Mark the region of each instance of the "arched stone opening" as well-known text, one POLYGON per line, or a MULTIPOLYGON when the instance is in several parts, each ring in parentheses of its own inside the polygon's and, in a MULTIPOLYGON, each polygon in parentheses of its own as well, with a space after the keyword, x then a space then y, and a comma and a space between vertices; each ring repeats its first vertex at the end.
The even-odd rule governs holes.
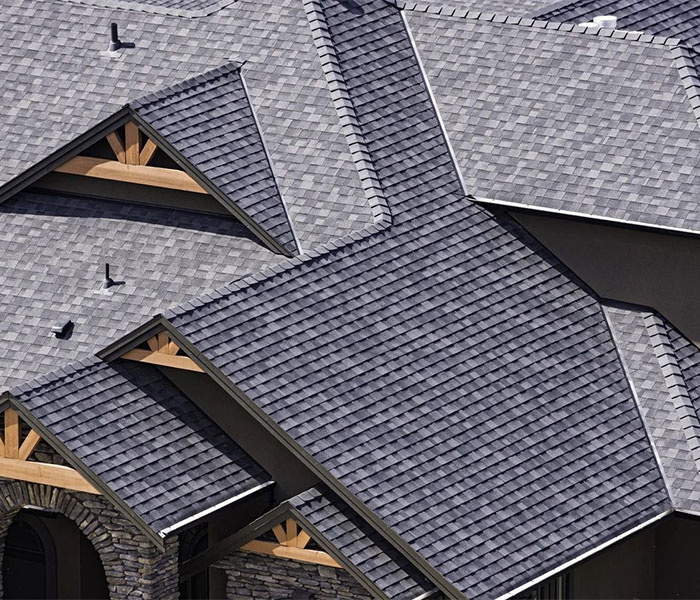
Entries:
MULTIPOLYGON (((177 539, 168 540, 165 553, 161 551, 103 497, 54 487, 18 481, 0 480, 0 574, 5 553, 5 542, 9 527, 21 509, 28 507, 36 507, 57 513, 72 521, 93 547, 102 565, 111 600, 134 598, 150 599, 177 596, 178 574, 177 551, 177 539)), ((0 598, 3 594, 4 586, 0 576, 0 598)))
POLYGON ((18 511, 9 526, 5 539, 2 574, 5 600, 32 600, 46 598, 64 598, 104 600, 109 598, 108 586, 103 566, 97 551, 85 535, 81 533, 76 523, 59 513, 51 511, 25 508, 18 511))

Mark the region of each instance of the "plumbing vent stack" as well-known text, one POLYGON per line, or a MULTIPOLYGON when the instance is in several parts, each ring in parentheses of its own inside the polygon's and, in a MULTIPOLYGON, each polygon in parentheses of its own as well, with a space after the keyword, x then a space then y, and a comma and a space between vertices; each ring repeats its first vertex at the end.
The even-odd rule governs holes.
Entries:
POLYGON ((603 16, 598 16, 594 17, 593 22, 597 24, 600 28, 605 29, 617 29, 617 17, 609 15, 605 15, 603 16))
POLYGON ((116 51, 118 50, 123 46, 118 36, 118 27, 117 23, 111 23, 111 39, 109 47, 109 51, 116 51))
POLYGON ((114 281, 110 276, 110 267, 109 263, 105 263, 105 274, 103 282, 101 288, 105 290, 108 289, 114 285, 114 281))

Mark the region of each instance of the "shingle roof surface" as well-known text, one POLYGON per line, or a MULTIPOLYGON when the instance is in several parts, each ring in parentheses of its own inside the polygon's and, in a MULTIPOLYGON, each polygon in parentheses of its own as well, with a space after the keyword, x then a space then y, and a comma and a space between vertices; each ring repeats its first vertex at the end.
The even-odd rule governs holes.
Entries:
POLYGON ((235 204, 291 252, 297 252, 293 232, 247 96, 238 65, 229 64, 154 93, 130 103, 131 107, 152 126, 183 156, 235 204))
POLYGON ((0 27, 3 32, 3 51, 0 55, 0 78, 4 83, 0 95, 0 185, 7 182, 117 111, 130 101, 229 62, 246 63, 243 70, 253 110, 257 116, 277 179, 302 247, 309 247, 361 228, 373 221, 334 109, 301 1, 295 0, 240 0, 207 16, 194 19, 57 0, 36 0, 29 3, 0 0, 0 27), (121 41, 135 43, 137 47, 108 54, 109 22, 118 22, 121 41))
POLYGON ((604 15, 615 15, 618 19, 618 29, 643 32, 656 35, 679 38, 695 48, 700 47, 700 4, 695 0, 575 0, 569 3, 561 2, 557 3, 547 9, 533 10, 532 14, 542 19, 560 22, 570 22, 579 23, 589 21, 595 16, 604 15))
POLYGON ((694 199, 700 192, 700 130, 684 84, 692 81, 693 67, 682 55, 686 51, 674 45, 597 36, 587 33, 432 14, 414 10, 406 15, 469 193, 502 202, 660 226, 700 231, 700 212, 694 199))
POLYGON ((79 197, 25 192, 0 205, 0 253, 2 260, 0 276, 0 383, 6 388, 95 352, 160 311, 282 259, 265 248, 239 223, 231 218, 172 209, 79 197), (51 327, 68 319, 74 320, 75 326, 70 339, 57 339, 51 332, 51 327), (104 262, 110 263, 112 278, 125 283, 112 287, 109 294, 98 293, 104 277, 104 262))
POLYGON ((61 373, 58 380, 38 382, 34 388, 25 387, 14 390, 16 397, 28 409, 78 458, 106 484, 156 532, 269 481, 270 477, 265 471, 155 368, 135 363, 128 366, 119 363, 108 365, 92 358, 85 366, 68 374, 61 373))
POLYGON ((337 65, 347 85, 367 146, 394 218, 391 228, 289 264, 268 275, 242 280, 206 302, 193 302, 168 314, 176 326, 219 368, 362 501, 469 598, 494 598, 667 509, 668 497, 599 304, 564 275, 558 264, 509 220, 498 221, 465 198, 440 131, 399 13, 382 1, 367 1, 354 5, 316 4, 337 52, 337 65))
POLYGON ((434 585, 430 582, 404 557, 325 485, 309 490, 290 500, 291 504, 333 545, 360 571, 391 599, 414 599, 433 589, 434 585))
POLYGON ((676 508, 694 511, 700 510, 700 421, 697 416, 700 405, 700 351, 661 316, 652 311, 629 306, 612 305, 604 307, 624 362, 630 374, 644 420, 651 435, 672 494, 676 508))

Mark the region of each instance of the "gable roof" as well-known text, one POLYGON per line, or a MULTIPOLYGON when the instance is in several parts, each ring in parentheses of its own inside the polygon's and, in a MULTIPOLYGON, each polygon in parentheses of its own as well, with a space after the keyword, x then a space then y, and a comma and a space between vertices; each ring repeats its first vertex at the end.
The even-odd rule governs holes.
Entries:
POLYGON ((0 23, 7 41, 5 51, 0 58, 0 73, 6 84, 1 93, 2 105, 8 107, 0 116, 0 194, 16 193, 19 184, 27 185, 29 172, 36 172, 73 140, 84 135, 123 108, 127 103, 231 61, 245 64, 247 92, 282 195, 302 247, 325 242, 370 224, 373 220, 325 81, 302 4, 296 0, 240 0, 198 18, 129 10, 111 2, 106 6, 59 0, 43 0, 21 8, 11 0, 0 1, 0 23), (110 22, 118 22, 120 39, 136 46, 108 53, 110 22), (28 34, 33 41, 30 46, 24 42, 28 34))
POLYGON ((700 351, 666 320, 651 309, 621 304, 609 303, 605 310, 636 395, 640 410, 650 434, 670 491, 674 506, 679 510, 700 513, 700 420, 698 416, 700 405, 700 351))
POLYGON ((214 365, 453 586, 470 598, 497 597, 665 510, 670 502, 598 302, 569 279, 556 262, 509 220, 495 219, 465 198, 436 119, 400 15, 385 3, 366 1, 357 13, 337 5, 315 5, 317 16, 336 49, 337 66, 347 84, 368 150, 392 211, 392 227, 232 285, 207 299, 170 311, 166 316, 214 365))
POLYGON ((19 386, 11 392, 20 404, 73 455, 155 532, 162 536, 187 520, 227 502, 244 497, 272 484, 270 476, 156 368, 136 363, 126 368, 122 363, 106 364, 94 358, 58 373, 58 377, 39 379, 28 385, 19 386))
POLYGON ((679 38, 694 48, 700 47, 700 5, 692 0, 566 0, 533 10, 529 16, 544 20, 581 23, 591 21, 594 16, 603 15, 615 15, 618 19, 618 30, 638 31, 661 36, 679 38))
POLYGON ((411 5, 407 19, 467 190, 484 201, 672 229, 700 232, 700 211, 692 199, 700 193, 700 130, 697 120, 697 73, 688 53, 676 40, 619 33, 602 35, 565 25, 470 13, 434 10, 424 5, 411 5))
POLYGON ((239 64, 228 64, 130 102, 129 106, 210 182, 266 232, 281 243, 288 252, 296 253, 298 249, 284 203, 279 191, 244 85, 239 64))

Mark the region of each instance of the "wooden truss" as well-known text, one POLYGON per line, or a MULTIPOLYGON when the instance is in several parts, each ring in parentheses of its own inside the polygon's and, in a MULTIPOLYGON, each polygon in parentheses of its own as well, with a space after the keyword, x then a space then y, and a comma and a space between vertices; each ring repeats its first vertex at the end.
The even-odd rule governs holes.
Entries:
POLYGON ((288 518, 285 523, 277 525, 271 529, 276 538, 277 543, 261 540, 253 540, 241 546, 241 550, 248 552, 267 555, 338 568, 343 567, 324 551, 308 549, 307 546, 311 539, 309 535, 299 527, 295 520, 288 518))
POLYGON ((127 122, 125 126, 125 143, 118 131, 107 134, 106 139, 115 155, 116 160, 107 159, 80 155, 72 158, 55 169, 56 172, 170 189, 204 194, 208 193, 185 172, 181 170, 148 166, 157 149, 156 144, 142 133, 134 122, 127 122), (147 141, 141 146, 141 136, 147 141))
POLYGON ((127 351, 121 358, 163 366, 198 372, 204 372, 192 359, 185 355, 176 343, 170 338, 166 332, 161 332, 146 341, 147 348, 137 348, 127 351))
POLYGON ((42 484, 95 494, 101 494, 81 474, 74 469, 66 466, 32 461, 27 460, 32 454, 41 440, 40 435, 32 428, 20 445, 20 420, 17 412, 9 408, 4 411, 4 439, 0 440, 0 477, 25 481, 42 484))

